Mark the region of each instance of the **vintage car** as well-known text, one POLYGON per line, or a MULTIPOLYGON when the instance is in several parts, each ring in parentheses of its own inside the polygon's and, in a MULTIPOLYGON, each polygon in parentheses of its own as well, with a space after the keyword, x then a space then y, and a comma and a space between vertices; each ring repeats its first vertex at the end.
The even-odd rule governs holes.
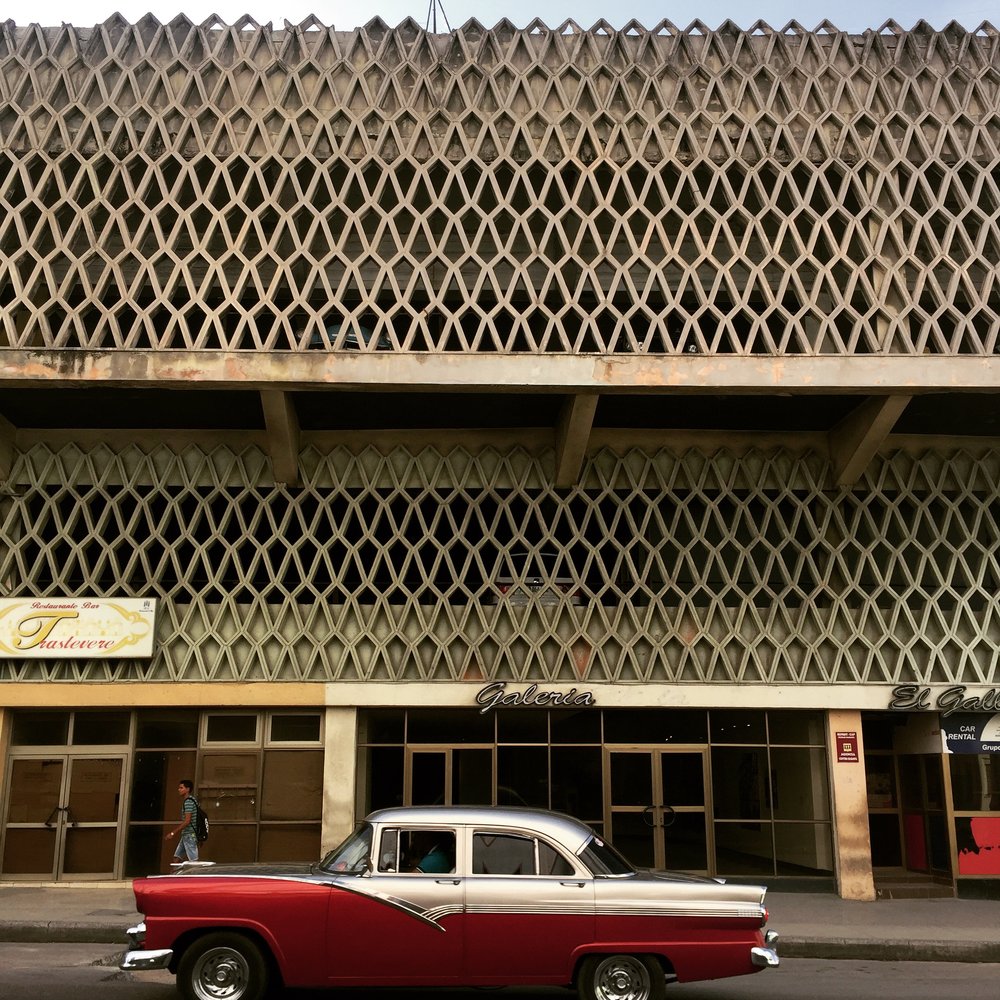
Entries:
POLYGON ((655 1000, 664 996, 666 983, 736 976, 778 965, 777 934, 765 931, 764 887, 726 884, 710 878, 635 869, 586 825, 568 816, 530 808, 429 806, 385 809, 371 813, 344 843, 313 864, 184 865, 174 874, 137 879, 133 887, 143 922, 128 931, 131 947, 120 966, 126 970, 171 969, 186 1000, 259 1000, 272 983, 289 987, 573 985, 585 1000, 655 1000))

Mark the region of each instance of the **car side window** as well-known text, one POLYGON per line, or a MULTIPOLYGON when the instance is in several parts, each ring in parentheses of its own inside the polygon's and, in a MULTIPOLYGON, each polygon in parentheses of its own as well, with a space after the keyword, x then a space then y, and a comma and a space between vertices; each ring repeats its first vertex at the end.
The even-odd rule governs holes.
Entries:
POLYGON ((382 831, 379 847, 377 854, 378 860, 377 870, 382 873, 393 873, 399 870, 398 860, 399 856, 399 829, 388 828, 382 831))
POLYGON ((564 857, 547 844, 534 838, 520 835, 487 833, 483 832, 474 834, 473 841, 472 874, 510 875, 552 875, 563 876, 573 874, 573 869, 564 857))
POLYGON ((538 849, 539 873, 543 875, 560 876, 570 876, 574 874, 574 869, 562 855, 549 845, 539 840, 538 849))
POLYGON ((455 872, 456 852, 456 833, 452 830, 428 829, 388 828, 382 831, 378 855, 378 872, 385 873, 450 874, 455 872))

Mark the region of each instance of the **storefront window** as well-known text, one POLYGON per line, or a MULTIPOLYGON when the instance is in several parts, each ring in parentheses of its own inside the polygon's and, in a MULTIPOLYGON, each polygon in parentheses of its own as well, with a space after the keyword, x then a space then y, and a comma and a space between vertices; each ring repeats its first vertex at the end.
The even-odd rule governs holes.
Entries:
POLYGON ((577 817, 591 825, 603 821, 602 768, 602 752, 600 747, 578 747, 560 746, 551 748, 551 808, 577 817))
POLYGON ((293 714, 275 713, 270 720, 270 743, 318 743, 321 738, 321 719, 317 713, 301 714, 293 714))
POLYGON ((408 713, 407 739, 411 743, 492 743, 494 739, 494 715, 460 710, 413 710, 408 713))
POLYGON ((958 874, 964 876, 1000 876, 1000 754, 986 753, 982 754, 952 754, 948 758, 951 773, 952 793, 955 812, 967 815, 956 815, 954 820, 957 852, 958 874))
POLYGON ((140 712, 138 716, 136 746, 143 748, 184 748, 197 747, 199 712, 194 710, 154 710, 140 712))
POLYGON ((954 754, 948 757, 951 773, 953 803, 955 811, 1000 811, 1000 754, 954 754))
POLYGON ((551 740, 553 744, 598 744, 602 742, 601 723, 601 713, 592 711, 549 711, 551 740))
POLYGON ((711 757, 715 819, 741 820, 745 824, 759 825, 761 819, 771 820, 768 792, 766 748, 745 748, 713 747, 711 757))
POLYGON ((606 712, 604 718, 604 742, 617 744, 704 744, 707 740, 706 712, 702 710, 653 710, 645 710, 606 712))
POLYGON ((497 805, 520 805, 545 808, 549 805, 548 770, 548 750, 544 747, 501 747, 497 750, 497 805))
POLYGON ((164 830, 176 824, 179 811, 178 783, 186 777, 195 781, 195 795, 210 820, 211 836, 200 852, 204 861, 307 861, 320 857, 323 776, 322 713, 316 712, 201 713, 187 710, 154 710, 136 713, 136 738, 126 851, 125 875, 129 877, 168 871, 174 845, 163 841, 164 830), (259 733, 269 736, 264 748, 244 745, 256 741, 259 733), (198 748, 199 723, 204 723, 205 742, 198 748), (244 744, 238 748, 222 749, 219 742, 244 744), (291 744, 314 744, 313 748, 287 746, 291 744))
POLYGON ((256 714, 246 715, 238 715, 225 714, 221 715, 209 715, 207 720, 206 735, 206 743, 253 743, 257 742, 258 719, 256 714))
POLYGON ((358 721, 359 727, 359 741, 363 744, 402 744, 405 739, 405 728, 406 712, 402 710, 380 710, 378 711, 362 712, 358 721))
POLYGON ((776 820, 830 820, 830 801, 825 750, 818 748, 800 748, 770 747, 770 771, 772 816, 776 820))
POLYGON ((497 716, 497 739, 498 743, 543 744, 548 743, 548 713, 544 711, 527 711, 512 713, 502 713, 497 716))
POLYGON ((481 714, 466 710, 363 711, 360 721, 362 763, 359 778, 359 813, 390 804, 511 804, 544 807, 574 815, 609 837, 634 863, 722 875, 831 877, 833 870, 832 825, 824 724, 822 712, 680 709, 551 710, 528 708, 481 714))
POLYGON ((359 789, 365 806, 361 809, 362 813, 376 809, 401 805, 403 801, 404 775, 404 748, 400 746, 373 746, 363 752, 362 762, 363 770, 359 778, 359 789))
POLYGON ((69 728, 70 712, 25 712, 15 714, 12 730, 12 745, 17 746, 61 746, 67 742, 69 728))
POLYGON ((741 744, 762 744, 766 742, 765 714, 759 711, 727 710, 712 710, 711 715, 711 742, 716 743, 741 744))
POLYGON ((821 746, 825 745, 825 726, 824 713, 817 711, 771 711, 767 712, 769 742, 773 745, 802 745, 821 746))
POLYGON ((123 712, 78 712, 74 714, 72 743, 79 746, 86 745, 128 745, 131 713, 123 710, 123 712))

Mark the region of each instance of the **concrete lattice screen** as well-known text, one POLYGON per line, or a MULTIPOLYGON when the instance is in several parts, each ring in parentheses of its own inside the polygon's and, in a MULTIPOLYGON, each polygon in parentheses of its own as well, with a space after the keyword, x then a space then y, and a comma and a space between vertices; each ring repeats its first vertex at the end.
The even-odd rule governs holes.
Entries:
POLYGON ((829 490, 824 456, 778 451, 713 454, 602 450, 587 460, 579 487, 565 492, 551 487, 552 454, 463 448, 303 450, 306 481, 296 490, 274 484, 267 455, 258 449, 34 446, 17 460, 10 493, 0 498, 0 575, 10 596, 113 594, 162 598, 155 658, 150 662, 3 661, 0 680, 522 681, 787 684, 1000 683, 1000 561, 1000 454, 891 453, 873 462, 858 490, 829 490), (512 602, 498 596, 497 579, 512 572, 509 552, 553 553, 555 576, 573 583, 555 599, 512 602))
POLYGON ((377 19, 357 31, 335 31, 313 19, 276 28, 251 21, 162 24, 150 16, 131 26, 117 16, 93 28, 0 25, 0 345, 13 348, 299 351, 311 348, 434 352, 992 355, 1000 328, 1000 35, 993 26, 903 29, 892 23, 857 36, 820 28, 626 26, 466 25, 450 34, 429 35, 410 19, 393 29, 377 19))

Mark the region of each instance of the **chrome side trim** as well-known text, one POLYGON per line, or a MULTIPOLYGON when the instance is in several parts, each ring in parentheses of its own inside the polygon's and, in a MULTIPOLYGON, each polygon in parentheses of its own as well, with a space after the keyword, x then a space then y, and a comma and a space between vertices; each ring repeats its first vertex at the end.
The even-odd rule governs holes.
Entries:
POLYGON ((769 967, 776 967, 781 964, 775 948, 755 946, 751 950, 751 961, 754 966, 766 968, 769 967))
POLYGON ((446 929, 438 922, 442 917, 452 913, 461 913, 464 908, 460 905, 449 905, 427 910, 421 909, 418 904, 401 898, 374 891, 369 886, 358 886, 341 884, 337 887, 344 891, 365 897, 373 901, 397 910, 417 919, 443 933, 447 933, 446 929))
POLYGON ((130 951, 126 953, 119 967, 123 970, 130 971, 143 971, 167 968, 173 956, 173 949, 159 949, 148 951, 130 951))

